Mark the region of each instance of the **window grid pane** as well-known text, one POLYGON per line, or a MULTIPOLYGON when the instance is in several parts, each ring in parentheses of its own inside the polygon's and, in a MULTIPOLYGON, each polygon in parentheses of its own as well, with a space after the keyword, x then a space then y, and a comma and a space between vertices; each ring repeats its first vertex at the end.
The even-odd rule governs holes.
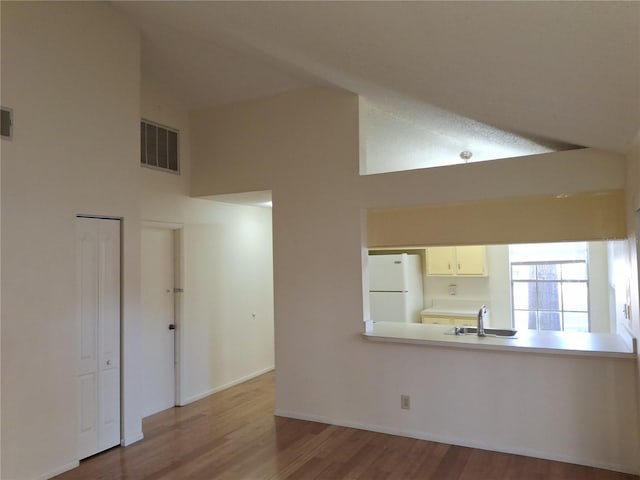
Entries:
POLYGON ((537 290, 537 306, 538 310, 560 310, 562 305, 561 290, 560 288, 561 282, 539 282, 537 290))
POLYGON ((562 280, 581 280, 585 281, 588 279, 587 274, 587 267, 585 262, 574 262, 570 263, 562 264, 562 280))
POLYGON ((586 261, 567 261, 533 262, 515 262, 511 264, 514 327, 518 329, 549 330, 554 331, 589 331, 588 298, 588 275, 586 261))
POLYGON ((540 280, 556 280, 560 279, 560 272, 559 265, 550 263, 546 263, 542 264, 538 264, 536 267, 537 279, 540 280))

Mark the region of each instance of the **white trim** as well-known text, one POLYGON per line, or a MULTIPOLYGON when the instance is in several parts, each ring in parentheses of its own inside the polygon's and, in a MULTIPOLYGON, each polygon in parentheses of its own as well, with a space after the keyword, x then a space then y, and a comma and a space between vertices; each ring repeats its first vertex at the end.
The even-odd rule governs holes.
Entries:
POLYGON ((184 224, 180 223, 168 222, 159 221, 155 220, 148 220, 142 219, 141 224, 142 228, 158 228, 163 229, 178 230, 184 228, 184 224))
POLYGON ((121 438, 121 443, 120 445, 124 447, 130 445, 139 441, 143 439, 144 437, 143 432, 141 431, 133 435, 127 436, 122 439, 121 438))
POLYGON ((52 470, 37 477, 38 480, 47 480, 61 474, 78 467, 79 465, 79 461, 74 461, 58 467, 52 470))
POLYGON ((423 432, 409 431, 377 425, 372 425, 334 419, 322 416, 302 414, 298 412, 276 409, 273 415, 277 416, 301 420, 317 422, 332 425, 412 438, 466 447, 537 458, 581 465, 636 475, 640 474, 640 464, 632 465, 622 465, 563 455, 557 455, 530 449, 501 445, 497 445, 440 435, 434 435, 423 432))
POLYGON ((207 397, 218 392, 222 391, 239 384, 247 381, 264 374, 275 369, 273 365, 254 372, 250 374, 217 387, 215 387, 204 392, 187 398, 188 399, 183 400, 178 403, 178 406, 184 406, 207 397))

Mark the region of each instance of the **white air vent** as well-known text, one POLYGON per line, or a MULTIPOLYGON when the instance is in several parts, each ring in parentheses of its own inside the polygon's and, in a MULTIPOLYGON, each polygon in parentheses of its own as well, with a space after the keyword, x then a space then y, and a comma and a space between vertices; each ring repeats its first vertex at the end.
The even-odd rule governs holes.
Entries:
POLYGON ((174 129, 145 120, 141 120, 141 164, 144 166, 180 174, 179 173, 178 142, 178 131, 174 129))
POLYGON ((11 140, 13 132, 13 112, 11 108, 0 107, 0 135, 2 139, 6 139, 11 140))

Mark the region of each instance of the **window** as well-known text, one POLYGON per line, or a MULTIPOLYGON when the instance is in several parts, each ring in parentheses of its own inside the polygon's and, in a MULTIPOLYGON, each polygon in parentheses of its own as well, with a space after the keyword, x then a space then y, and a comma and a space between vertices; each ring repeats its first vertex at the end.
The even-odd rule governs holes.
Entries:
POLYGON ((179 173, 178 148, 178 130, 165 127, 142 119, 141 124, 141 165, 175 173, 179 173))
POLYGON ((560 249, 550 249, 547 245, 519 245, 510 247, 510 265, 513 318, 515 329, 589 332, 589 291, 587 249, 586 243, 577 243, 563 244, 560 249), (523 261, 526 256, 529 260, 523 261))

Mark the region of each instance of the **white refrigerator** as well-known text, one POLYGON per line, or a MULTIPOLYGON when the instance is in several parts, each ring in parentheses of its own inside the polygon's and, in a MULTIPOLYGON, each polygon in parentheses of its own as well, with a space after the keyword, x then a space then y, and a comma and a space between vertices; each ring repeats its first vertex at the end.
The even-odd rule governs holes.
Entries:
POLYGON ((368 255, 368 262, 370 306, 370 317, 373 322, 402 322, 417 323, 421 322, 420 313, 424 305, 422 266, 420 254, 404 254, 378 255, 368 255))

